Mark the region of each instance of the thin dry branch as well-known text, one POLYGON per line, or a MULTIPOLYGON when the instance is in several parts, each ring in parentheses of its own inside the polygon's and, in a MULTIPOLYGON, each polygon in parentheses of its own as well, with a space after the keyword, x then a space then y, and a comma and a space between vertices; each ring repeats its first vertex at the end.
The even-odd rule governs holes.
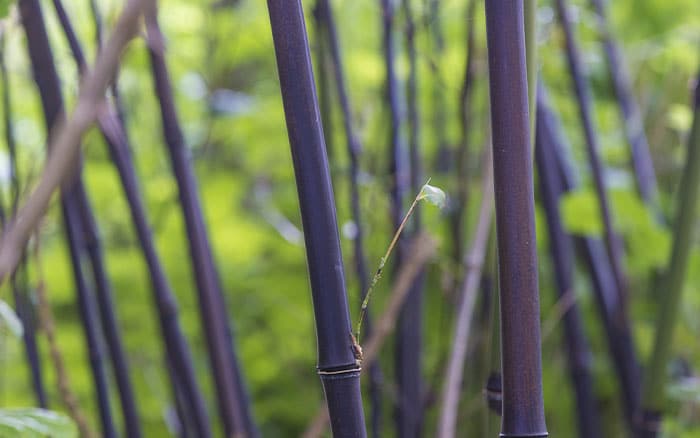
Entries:
MULTIPOLYGON (((426 264, 435 254, 437 247, 437 241, 426 233, 422 233, 414 238, 408 251, 409 257, 401 266, 391 291, 389 300, 383 313, 376 322, 372 334, 363 347, 363 366, 361 373, 365 372, 377 357, 383 344, 394 329, 401 308, 414 282, 426 264)), ((318 411, 303 434, 303 438, 320 438, 327 428, 329 419, 325 403, 318 411)))
POLYGON ((461 303, 458 312, 453 343, 453 348, 445 370, 445 380, 442 401, 442 408, 438 425, 437 436, 441 438, 455 437, 456 432, 457 416, 465 361, 474 307, 488 245, 489 236, 493 221, 493 176, 491 158, 491 154, 487 152, 487 157, 483 166, 482 187, 483 196, 481 202, 478 220, 474 234, 472 246, 464 261, 466 272, 462 285, 461 303))
POLYGON ((102 109, 106 91, 116 71, 122 51, 131 39, 136 36, 139 26, 139 18, 147 4, 151 4, 153 0, 129 0, 114 28, 113 32, 97 59, 93 68, 86 73, 77 104, 70 118, 60 121, 51 137, 50 154, 38 185, 8 227, 0 242, 0 282, 7 278, 17 265, 27 241, 46 211, 53 194, 69 175, 77 161, 81 137, 92 124, 102 109))
POLYGON ((48 301, 45 283, 43 279, 43 269, 41 261, 40 248, 40 238, 37 234, 35 237, 34 255, 39 277, 37 284, 37 300, 38 314, 41 326, 46 335, 49 347, 50 356, 56 376, 58 391, 62 401, 66 408, 70 417, 74 420, 82 438, 93 438, 97 436, 90 426, 74 392, 72 391, 62 354, 58 346, 56 338, 56 325, 51 307, 48 301))

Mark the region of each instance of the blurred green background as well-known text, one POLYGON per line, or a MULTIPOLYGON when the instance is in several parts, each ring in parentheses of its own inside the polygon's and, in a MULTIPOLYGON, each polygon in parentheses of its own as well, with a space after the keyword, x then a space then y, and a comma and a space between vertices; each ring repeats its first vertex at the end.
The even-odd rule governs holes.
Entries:
MULTIPOLYGON (((223 282, 239 355, 262 436, 297 436, 316 412, 323 395, 315 371, 315 335, 299 213, 266 6, 260 0, 162 0, 160 13, 179 114, 195 163, 210 236, 223 282)), ((610 3, 614 31, 624 49, 636 97, 640 102, 659 180, 664 213, 675 212, 674 196, 685 154, 684 141, 692 120, 690 91, 700 60, 700 3, 696 0, 619 0, 610 3)), ((146 436, 166 435, 165 411, 172 409, 161 341, 146 270, 114 166, 99 133, 93 128, 85 138, 85 179, 98 221, 146 436)), ((200 382, 211 405, 214 400, 177 191, 163 141, 144 40, 138 38, 126 51, 119 77, 135 159, 159 252, 180 304, 180 321, 189 340, 200 382)), ((626 241, 634 329, 640 358, 646 361, 651 348, 655 318, 654 271, 666 264, 672 230, 656 224, 638 199, 628 165, 629 154, 597 30, 596 18, 587 2, 576 0, 574 17, 595 99, 596 116, 617 228, 626 241)), ((466 0, 442 0, 439 18, 445 34, 444 52, 436 50, 430 38, 427 0, 413 0, 417 29, 422 152, 426 176, 450 195, 455 189, 454 176, 436 172, 438 140, 442 134, 452 149, 459 143, 458 105, 466 52, 465 37, 468 26, 476 26, 476 91, 473 106, 476 119, 470 141, 471 194, 467 209, 472 225, 480 195, 480 153, 488 131, 487 73, 483 5, 478 6, 475 22, 466 21, 466 0), (444 107, 436 108, 435 90, 443 95, 444 107), (443 113, 444 132, 435 116, 443 113)), ((388 119, 385 103, 379 0, 333 1, 358 133, 363 145, 360 193, 369 266, 376 266, 391 236, 388 194, 388 119)), ((55 201, 41 229, 42 269, 30 264, 32 286, 43 276, 57 320, 57 334, 73 388, 93 424, 97 425, 91 378, 59 212, 55 201)), ((539 1, 540 68, 586 184, 561 204, 569 229, 580 233, 601 234, 599 217, 585 159, 584 142, 563 51, 563 36, 549 1, 539 1)), ((547 420, 550 436, 574 436, 574 405, 556 311, 543 214, 537 210, 542 316, 553 328, 543 339, 544 386, 547 420)), ((44 160, 44 131, 37 92, 33 84, 21 27, 10 18, 6 29, 8 66, 13 97, 13 115, 19 143, 20 177, 25 187, 36 180, 44 160)), ((445 213, 426 207, 426 228, 441 241, 439 254, 429 267, 425 302, 424 365, 427 387, 440 390, 444 350, 450 343, 455 302, 442 290, 449 267, 450 235, 445 213)), ((615 378, 586 277, 577 275, 577 292, 593 351, 595 390, 606 425, 606 436, 622 436, 615 378)), ((330 151, 351 311, 355 320, 360 300, 352 267, 347 155, 338 108, 334 106, 330 151)), ((692 257, 671 373, 700 368, 700 258, 696 247, 692 257)), ((4 330, 0 347, 0 407, 28 407, 34 402, 21 341, 4 330)), ((671 437, 700 436, 700 379, 677 377, 668 388, 670 410, 663 430, 671 437)), ((75 100, 78 82, 74 64, 49 1, 42 2, 69 109, 75 100)), ((87 0, 65 2, 83 43, 94 60, 94 27, 87 0)), ((388 342, 381 358, 385 381, 385 435, 392 436, 393 346, 388 342)), ((466 431, 483 413, 479 389, 463 393, 459 428, 466 431)), ((38 335, 53 410, 62 410, 44 336, 38 335)), ((397 36, 399 77, 406 78, 408 69, 400 14, 397 36)), ((99 2, 108 28, 119 12, 121 1, 103 0, 99 2)), ((370 308, 380 313, 392 279, 382 280, 370 308)), ((315 51, 312 1, 304 1, 314 60, 315 51)), ((7 151, 0 148, 0 184, 8 187, 7 151)), ((427 411, 426 436, 433 434, 436 403, 427 411)), ((0 297, 11 302, 11 290, 5 284, 0 297)))

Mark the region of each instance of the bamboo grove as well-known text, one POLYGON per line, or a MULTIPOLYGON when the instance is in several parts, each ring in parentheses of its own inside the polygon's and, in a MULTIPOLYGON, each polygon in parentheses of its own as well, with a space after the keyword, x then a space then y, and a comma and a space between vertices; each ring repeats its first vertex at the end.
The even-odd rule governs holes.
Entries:
POLYGON ((700 355, 697 345, 698 276, 697 203, 700 182, 700 6, 691 0, 637 2, 596 0, 328 0, 110 1, 0 0, 0 111, 3 116, 0 166, 0 436, 113 437, 426 437, 620 437, 694 436, 700 428, 697 379, 700 355))

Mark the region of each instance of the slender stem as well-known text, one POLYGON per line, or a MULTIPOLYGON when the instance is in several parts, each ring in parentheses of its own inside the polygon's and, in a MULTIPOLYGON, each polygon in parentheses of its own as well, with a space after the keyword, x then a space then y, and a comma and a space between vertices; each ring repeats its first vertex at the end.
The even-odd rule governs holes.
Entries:
MULTIPOLYGON (((564 301, 574 293, 574 239, 564 231, 559 211, 559 199, 564 191, 551 139, 548 129, 546 117, 538 117, 537 123, 536 149, 535 154, 539 176, 541 196, 547 220, 551 259, 553 266, 559 299, 564 301)), ((592 355, 585 336, 582 316, 579 308, 575 301, 563 313, 565 342, 571 379, 576 401, 575 410, 578 421, 579 438, 602 436, 600 418, 593 390, 593 382, 591 372, 591 363, 592 355)))
POLYGON ((414 199, 406 214, 405 214, 388 247, 384 255, 380 260, 378 268, 368 288, 362 303, 358 320, 356 327, 356 332, 355 337, 358 342, 361 340, 360 335, 363 322, 369 303, 369 301, 376 285, 382 276, 385 265, 397 244, 403 230, 418 203, 423 197, 422 189, 414 199))
MULTIPOLYGON (((84 329, 101 422, 102 431, 105 437, 116 437, 116 432, 110 407, 109 388, 103 361, 103 347, 101 337, 101 320, 96 312, 93 293, 88 286, 88 280, 82 266, 83 253, 86 249, 86 235, 90 233, 87 229, 90 224, 86 223, 81 216, 81 210, 90 208, 87 204, 80 172, 79 163, 76 175, 62 187, 61 206, 77 297, 80 316, 84 329)), ((47 134, 51 133, 61 120, 64 109, 59 79, 54 63, 40 3, 36 0, 23 0, 19 2, 20 12, 26 35, 28 48, 34 74, 41 98, 47 134)))
POLYGON ((462 286, 460 301, 454 332, 453 347, 444 373, 445 377, 442 394, 441 411, 438 423, 437 438, 451 438, 456 436, 456 430, 458 409, 468 342, 477 293, 481 278, 482 269, 486 255, 492 221, 493 205, 493 182, 492 163, 488 152, 489 159, 485 160, 482 181, 483 196, 481 202, 477 224, 474 233, 472 246, 464 262, 466 273, 462 286))
POLYGON ((267 0, 289 141, 291 148, 302 220, 314 309, 318 350, 318 372, 323 385, 334 437, 340 438, 364 438, 366 433, 360 386, 359 352, 354 345, 346 292, 342 256, 338 232, 334 199, 318 106, 303 10, 301 0, 267 0))
MULTIPOLYGON (((33 308, 29 291, 26 254, 22 254, 20 263, 16 271, 12 273, 10 280, 17 313, 24 328, 22 335, 26 358, 29 365, 32 385, 38 407, 47 408, 47 397, 44 383, 40 357, 36 339, 36 323, 33 317, 33 308)), ((2 76, 2 96, 5 134, 5 138, 8 148, 10 163, 11 189, 11 200, 10 213, 14 217, 17 213, 21 188, 18 170, 16 141, 13 120, 13 110, 9 77, 5 60, 6 39, 5 41, 6 30, 3 30, 0 36, 0 72, 2 76)), ((26 248, 22 248, 23 253, 26 248)))
MULTIPOLYGON (((130 0, 126 4, 110 38, 95 64, 94 69, 89 72, 82 84, 79 98, 71 117, 64 121, 60 120, 53 132, 49 149, 55 151, 49 157, 38 184, 12 222, 7 226, 0 243, 0 282, 12 273, 21 258, 22 250, 33 231, 46 211, 50 200, 53 194, 73 168, 78 154, 81 136, 95 120, 109 82, 115 70, 123 49, 136 34, 138 21, 143 8, 149 0, 130 0)), ((37 81, 42 82, 46 80, 46 71, 38 68, 37 81)))
POLYGON ((566 54, 574 87, 586 141, 586 147, 588 158, 591 168, 601 216, 604 229, 604 242, 610 259, 612 270, 622 305, 619 309, 622 313, 616 317, 620 320, 625 318, 624 314, 627 310, 627 283, 623 269, 623 261, 624 255, 619 238, 614 231, 610 204, 604 179, 604 170, 602 161, 599 154, 600 146, 593 118, 593 104, 589 85, 585 78, 583 66, 570 15, 568 4, 566 0, 556 0, 557 11, 565 34, 566 46, 566 54))
POLYGON ((523 16, 523 0, 516 0, 508 2, 486 1, 486 12, 491 108, 499 270, 503 391, 503 417, 501 437, 547 437, 543 400, 537 262, 534 211, 533 177, 528 114, 527 81, 523 16))
POLYGON ((537 0, 524 0, 524 21, 527 71, 528 95, 528 108, 530 120, 530 130, 532 143, 534 152, 534 143, 536 120, 536 96, 538 69, 538 55, 537 32, 537 0))
POLYGON ((96 436, 94 432, 89 425, 87 420, 79 404, 76 396, 72 389, 61 351, 60 351, 56 337, 56 325, 51 306, 48 300, 45 282, 44 283, 43 266, 40 250, 40 238, 36 235, 34 249, 34 262, 39 278, 36 289, 37 293, 37 301, 38 313, 41 326, 46 336, 49 347, 49 351, 56 378, 58 390, 60 396, 70 416, 76 423, 82 437, 87 438, 92 438, 96 436))
POLYGON ((606 8, 605 0, 591 0, 598 18, 598 25, 606 55, 608 68, 611 77, 611 81, 623 119, 627 140, 631 149, 631 162, 638 191, 641 197, 660 219, 661 214, 658 202, 658 192, 657 181, 640 110, 632 89, 629 72, 621 50, 614 38, 614 34, 609 23, 606 8))
MULTIPOLYGON (((590 276, 599 316, 601 317, 612 362, 620 387, 619 392, 628 421, 637 401, 640 381, 640 371, 631 333, 631 326, 626 314, 620 311, 621 304, 614 276, 604 244, 598 239, 590 237, 577 238, 577 246, 590 276)), ((538 86, 538 109, 541 129, 538 135, 547 136, 547 141, 552 145, 551 152, 556 159, 564 190, 569 192, 578 186, 578 179, 560 128, 560 123, 551 109, 547 100, 544 85, 538 86)))
POLYGON ((657 324, 653 350, 644 380, 642 395, 640 437, 654 437, 658 435, 660 422, 665 403, 664 390, 667 379, 666 374, 667 365, 670 360, 674 329, 678 322, 683 289, 687 272, 697 213, 697 200, 700 189, 700 74, 695 86, 694 105, 694 119, 688 138, 688 150, 679 190, 676 217, 674 225, 674 236, 671 257, 659 287, 663 292, 657 324))
POLYGON ((208 346, 209 359, 219 405, 220 414, 226 436, 244 435, 253 438, 259 435, 251 414, 248 398, 238 360, 233 347, 233 338, 220 281, 207 231, 199 197, 196 178, 189 154, 179 122, 162 43, 164 39, 157 20, 157 10, 146 14, 146 27, 155 89, 160 106, 163 131, 178 189, 198 293, 200 312, 208 346))
MULTIPOLYGON (((386 307, 377 320, 374 331, 368 337, 363 350, 363 372, 376 363, 381 349, 394 329, 399 316, 400 310, 411 291, 412 286, 430 259, 435 255, 437 248, 437 242, 426 234, 422 233, 413 239, 408 252, 410 256, 398 271, 390 292, 386 307)), ((328 414, 325 407, 321 407, 306 429, 302 437, 307 438, 320 438, 325 431, 328 421, 328 414)))
MULTIPOLYGON (((466 58, 464 74, 458 102, 459 113, 460 139, 455 158, 457 179, 456 196, 452 218, 453 252, 453 262, 455 266, 462 266, 465 241, 465 220, 466 208, 468 201, 469 185, 468 162, 470 154, 470 142, 473 118, 472 105, 474 86, 476 50, 475 38, 476 32, 475 19, 477 7, 479 0, 469 0, 466 15, 467 28, 466 41, 466 58)), ((459 275, 455 275, 455 289, 459 284, 459 275)))
MULTIPOLYGON (((367 294, 369 277, 364 248, 364 231, 362 215, 360 204, 360 194, 359 183, 361 144, 354 127, 351 102, 344 70, 339 38, 331 3, 327 0, 319 0, 317 4, 318 15, 322 22, 327 38, 327 45, 330 53, 338 98, 342 115, 348 155, 350 164, 349 168, 350 204, 352 219, 356 227, 356 234, 353 240, 353 254, 356 276, 358 280, 359 294, 361 300, 365 299, 367 294)), ((372 364, 370 372, 371 426, 372 437, 377 437, 381 436, 381 420, 382 396, 381 391, 382 373, 379 364, 372 364)), ((368 336, 372 331, 372 324, 370 316, 366 314, 363 323, 368 336)), ((330 137, 327 124, 324 118, 324 130, 327 149, 331 148, 327 141, 330 137)), ((323 83, 319 88, 324 89, 323 83)), ((323 116, 323 104, 321 110, 323 116)))
MULTIPOLYGON (((106 341, 112 361, 112 368, 118 388, 126 432, 129 436, 137 438, 141 436, 141 432, 138 415, 138 409, 131 384, 128 361, 122 343, 112 297, 111 287, 108 280, 96 223, 88 204, 86 192, 82 190, 79 194, 81 201, 81 219, 85 225, 85 242, 90 260, 96 287, 99 312, 106 341)), ((74 31, 69 18, 60 0, 54 0, 54 6, 81 75, 85 73, 87 67, 81 46, 74 31)))
MULTIPOLYGON (((395 338, 395 371, 398 390, 397 420, 399 425, 398 434, 404 437, 418 437, 422 435, 424 400, 422 360, 423 304, 423 292, 426 278, 421 272, 414 283, 399 316, 397 336, 395 338)), ((416 27, 411 0, 401 0, 404 22, 405 48, 408 56, 409 66, 408 76, 405 84, 406 90, 408 141, 408 166, 410 191, 419 192, 422 177, 419 98, 418 87, 418 60, 416 44, 416 27)), ((421 208, 417 208, 413 215, 412 226, 410 231, 412 236, 420 232, 422 227, 421 208)))

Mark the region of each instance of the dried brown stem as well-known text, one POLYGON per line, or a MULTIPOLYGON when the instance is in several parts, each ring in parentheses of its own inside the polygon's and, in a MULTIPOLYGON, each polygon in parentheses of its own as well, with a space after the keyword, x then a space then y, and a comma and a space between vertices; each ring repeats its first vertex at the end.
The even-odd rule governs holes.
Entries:
MULTIPOLYGON (((377 357, 383 344, 394 329, 402 305, 411 289, 414 281, 426 264, 436 252, 437 246, 436 240, 424 233, 415 237, 407 254, 412 255, 401 266, 391 291, 389 300, 383 313, 376 322, 371 336, 366 343, 363 349, 363 365, 362 372, 365 372, 377 357)), ((329 419, 325 403, 318 411, 304 433, 303 438, 320 438, 327 428, 329 419)))

